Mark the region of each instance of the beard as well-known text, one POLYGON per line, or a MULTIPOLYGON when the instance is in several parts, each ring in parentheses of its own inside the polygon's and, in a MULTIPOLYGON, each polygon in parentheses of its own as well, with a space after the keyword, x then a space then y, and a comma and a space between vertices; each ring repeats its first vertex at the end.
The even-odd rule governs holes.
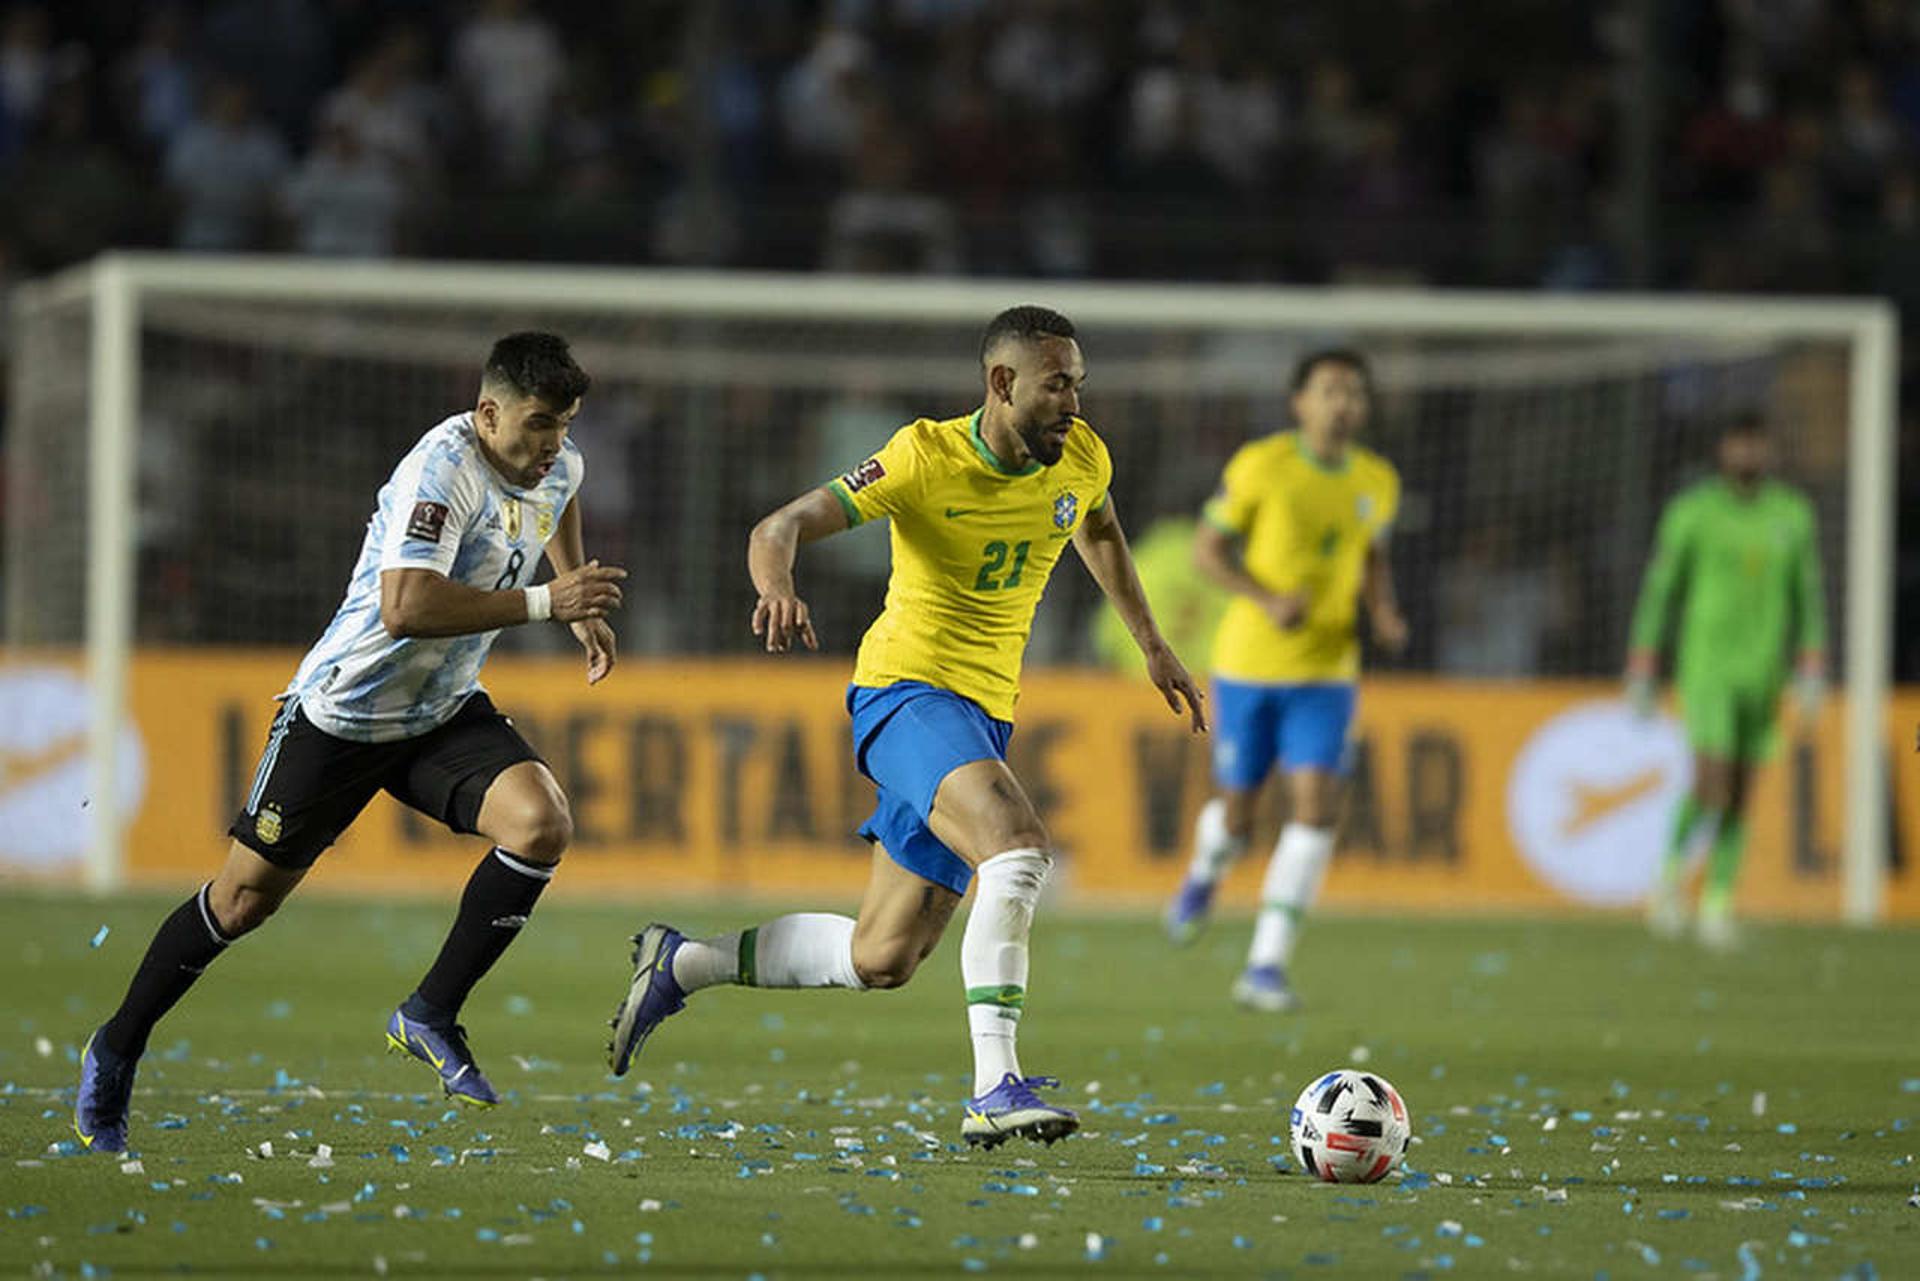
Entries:
POLYGON ((1070 418, 1052 422, 1032 423, 1021 426, 1018 433, 1030 456, 1044 466, 1051 467, 1060 461, 1064 453, 1065 437, 1049 434, 1070 426, 1070 418))

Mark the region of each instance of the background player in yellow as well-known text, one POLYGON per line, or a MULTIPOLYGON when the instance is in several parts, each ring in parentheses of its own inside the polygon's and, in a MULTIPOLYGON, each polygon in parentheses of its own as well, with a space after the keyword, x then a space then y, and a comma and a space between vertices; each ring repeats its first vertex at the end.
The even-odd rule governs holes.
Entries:
POLYGON ((1244 445, 1230 460, 1195 538, 1195 565, 1234 594, 1214 644, 1215 772, 1218 794, 1201 809, 1189 871, 1166 916, 1173 940, 1189 943, 1205 924, 1221 872, 1247 849, 1260 788, 1277 762, 1288 778, 1289 816, 1269 863, 1247 964, 1233 988, 1236 1001, 1258 1009, 1283 1012, 1296 1004, 1286 971, 1303 915, 1311 904, 1333 851, 1338 793, 1359 668, 1357 609, 1365 601, 1374 638, 1392 650, 1404 646, 1408 631, 1396 603, 1386 552, 1401 488, 1391 464, 1353 439, 1367 422, 1371 400, 1367 365, 1354 351, 1334 350, 1309 355, 1295 368, 1290 405, 1297 427, 1244 445))
POLYGON ((1013 1135, 1050 1142, 1078 1128, 1074 1112, 1044 1102, 1034 1090, 1058 1081, 1021 1073, 1014 1036, 1025 1003, 1030 923, 1051 863, 1051 840, 1032 802, 1005 762, 1026 639, 1046 581, 1069 541, 1124 619, 1169 707, 1205 730, 1201 694, 1155 624, 1108 492, 1111 464, 1105 444, 1077 414, 1085 367, 1070 321, 1049 309, 1027 306, 1004 311, 988 325, 980 350, 987 401, 969 416, 909 423, 875 455, 833 482, 805 493, 758 523, 749 542, 749 569, 759 594, 752 625, 771 653, 817 644, 807 605, 796 592, 793 572, 798 546, 872 519, 890 518, 892 566, 884 610, 863 638, 848 698, 857 766, 878 785, 878 807, 860 831, 873 847, 872 873, 857 918, 822 912, 787 915, 754 928, 699 941, 657 924, 636 936, 635 975, 615 1023, 612 1070, 622 1074, 651 1031, 693 992, 709 986, 888 988, 903 985, 936 944, 971 881, 980 883, 960 949, 976 1068, 961 1131, 969 1143, 993 1146, 1013 1135))

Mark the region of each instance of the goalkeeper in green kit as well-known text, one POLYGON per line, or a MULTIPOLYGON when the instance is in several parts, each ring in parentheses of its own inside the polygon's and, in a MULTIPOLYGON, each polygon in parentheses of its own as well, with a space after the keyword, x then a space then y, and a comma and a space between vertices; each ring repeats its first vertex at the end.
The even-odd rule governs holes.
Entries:
POLYGON ((1687 923, 1681 893, 1686 866, 1699 851, 1711 851, 1697 913, 1698 939, 1709 947, 1728 949, 1737 941, 1731 902, 1746 835, 1743 813, 1754 769, 1772 753, 1780 698, 1790 672, 1796 672, 1802 722, 1810 724, 1824 697, 1825 610, 1815 513, 1807 497, 1769 475, 1772 450, 1759 414, 1731 420, 1718 443, 1719 474, 1688 487, 1667 503, 1632 622, 1627 673, 1629 698, 1644 716, 1653 713, 1661 648, 1671 626, 1675 634, 1675 682, 1695 763, 1692 790, 1680 803, 1649 909, 1649 925, 1662 936, 1678 936, 1687 923))

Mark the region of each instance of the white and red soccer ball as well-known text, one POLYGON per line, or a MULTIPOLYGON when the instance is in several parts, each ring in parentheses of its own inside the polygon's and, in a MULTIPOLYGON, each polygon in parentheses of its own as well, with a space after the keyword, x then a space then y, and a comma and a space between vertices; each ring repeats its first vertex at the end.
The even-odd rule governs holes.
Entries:
POLYGON ((1411 1138, 1408 1110, 1396 1089, 1381 1076, 1353 1069, 1338 1069, 1315 1079, 1300 1095, 1291 1113, 1291 1146, 1306 1173, 1327 1182, 1374 1183, 1400 1166, 1411 1138))

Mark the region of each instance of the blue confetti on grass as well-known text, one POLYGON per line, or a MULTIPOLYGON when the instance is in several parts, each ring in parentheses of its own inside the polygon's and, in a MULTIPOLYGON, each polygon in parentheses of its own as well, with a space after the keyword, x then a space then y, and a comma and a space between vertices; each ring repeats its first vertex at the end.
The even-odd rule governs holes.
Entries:
POLYGON ((110 929, 108 925, 102 924, 92 936, 90 942, 90 948, 97 949, 102 946, 110 934, 110 929))

